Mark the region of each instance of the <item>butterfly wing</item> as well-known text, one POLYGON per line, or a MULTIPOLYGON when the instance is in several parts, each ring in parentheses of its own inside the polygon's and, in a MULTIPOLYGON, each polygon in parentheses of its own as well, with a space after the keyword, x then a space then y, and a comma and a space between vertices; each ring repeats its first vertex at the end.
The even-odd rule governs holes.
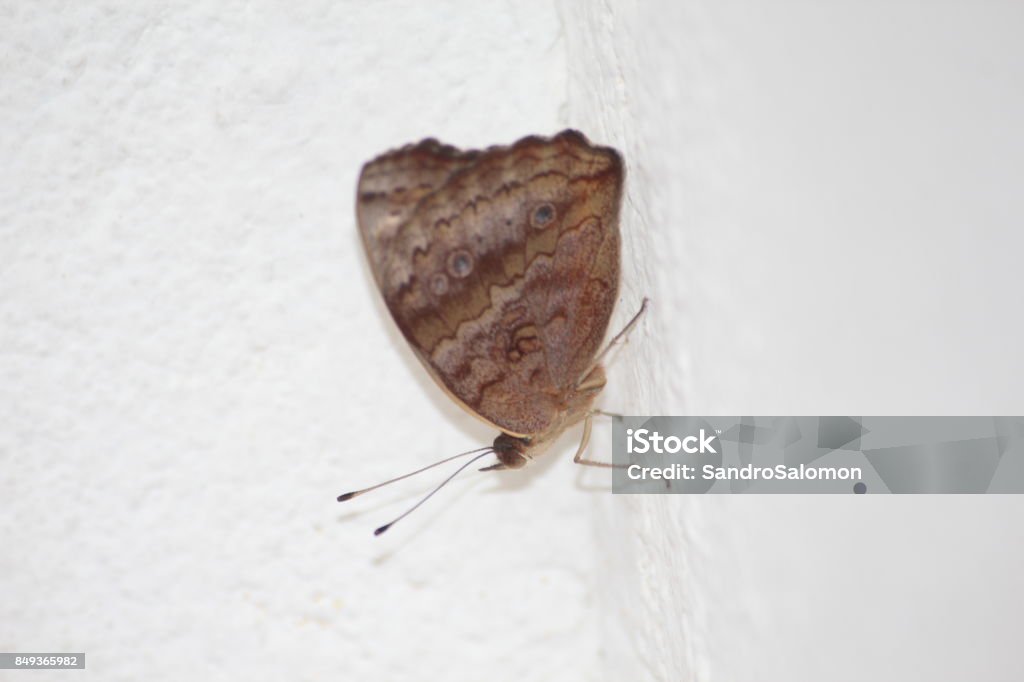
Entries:
POLYGON ((613 149, 593 146, 578 132, 566 131, 550 139, 528 137, 510 146, 465 153, 429 140, 382 156, 363 167, 357 198, 359 227, 372 270, 393 318, 433 377, 465 408, 509 434, 524 435, 542 433, 557 419, 590 366, 605 334, 617 294, 619 278, 619 215, 623 178, 622 160, 613 149))

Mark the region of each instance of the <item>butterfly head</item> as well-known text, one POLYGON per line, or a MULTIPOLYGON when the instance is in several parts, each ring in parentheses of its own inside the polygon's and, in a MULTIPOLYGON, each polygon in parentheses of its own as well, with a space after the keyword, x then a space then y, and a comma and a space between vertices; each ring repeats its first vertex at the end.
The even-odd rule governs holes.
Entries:
POLYGON ((493 467, 503 469, 517 469, 523 467, 532 460, 538 446, 530 437, 517 437, 502 433, 495 438, 493 445, 493 451, 500 464, 493 467))

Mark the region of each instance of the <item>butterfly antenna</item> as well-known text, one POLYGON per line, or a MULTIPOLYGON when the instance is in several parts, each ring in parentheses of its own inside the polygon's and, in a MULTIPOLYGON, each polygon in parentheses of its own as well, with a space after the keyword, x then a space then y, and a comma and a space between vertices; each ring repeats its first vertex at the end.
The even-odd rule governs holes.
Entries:
POLYGON ((452 480, 460 473, 479 459, 492 453, 493 448, 486 448, 470 460, 459 467, 455 472, 450 475, 430 492, 410 508, 392 521, 378 528, 374 531, 374 535, 377 536, 385 532, 395 524, 413 512, 452 480))
POLYGON ((493 451, 492 447, 489 446, 465 452, 440 460, 424 467, 378 484, 362 489, 342 494, 337 497, 337 502, 343 502, 392 483, 397 482, 458 458, 483 452, 486 453, 493 451))

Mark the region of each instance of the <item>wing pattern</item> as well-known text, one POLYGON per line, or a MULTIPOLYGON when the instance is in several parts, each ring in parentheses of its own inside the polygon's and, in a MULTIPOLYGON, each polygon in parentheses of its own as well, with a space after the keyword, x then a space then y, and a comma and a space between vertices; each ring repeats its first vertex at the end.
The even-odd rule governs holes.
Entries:
POLYGON ((357 197, 358 224, 371 267, 391 315, 433 377, 468 410, 508 433, 521 436, 545 432, 568 403, 601 346, 617 295, 619 279, 619 210, 623 180, 623 161, 612 148, 592 146, 579 132, 569 130, 551 138, 527 137, 510 146, 463 152, 430 139, 380 156, 363 167, 357 197))

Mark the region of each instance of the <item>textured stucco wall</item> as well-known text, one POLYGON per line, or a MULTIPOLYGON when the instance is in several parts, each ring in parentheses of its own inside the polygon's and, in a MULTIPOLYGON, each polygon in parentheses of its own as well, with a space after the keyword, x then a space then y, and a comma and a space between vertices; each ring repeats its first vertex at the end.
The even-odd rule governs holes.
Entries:
MULTIPOLYGON (((365 267, 354 224, 354 185, 361 164, 380 151, 431 135, 465 147, 509 142, 526 133, 553 133, 565 125, 565 48, 558 14, 550 2, 331 3, 5 3, 1 12, 0 165, 0 463, 0 651, 86 651, 89 668, 77 677, 96 680, 543 679, 595 679, 600 670, 591 561, 597 550, 588 511, 603 480, 582 476, 570 462, 572 446, 520 476, 468 475, 387 536, 373 538, 370 531, 416 500, 443 472, 340 507, 335 495, 486 442, 496 435, 461 413, 426 377, 388 318, 365 267)), ((68 673, 37 672, 33 679, 64 679, 68 673)))

